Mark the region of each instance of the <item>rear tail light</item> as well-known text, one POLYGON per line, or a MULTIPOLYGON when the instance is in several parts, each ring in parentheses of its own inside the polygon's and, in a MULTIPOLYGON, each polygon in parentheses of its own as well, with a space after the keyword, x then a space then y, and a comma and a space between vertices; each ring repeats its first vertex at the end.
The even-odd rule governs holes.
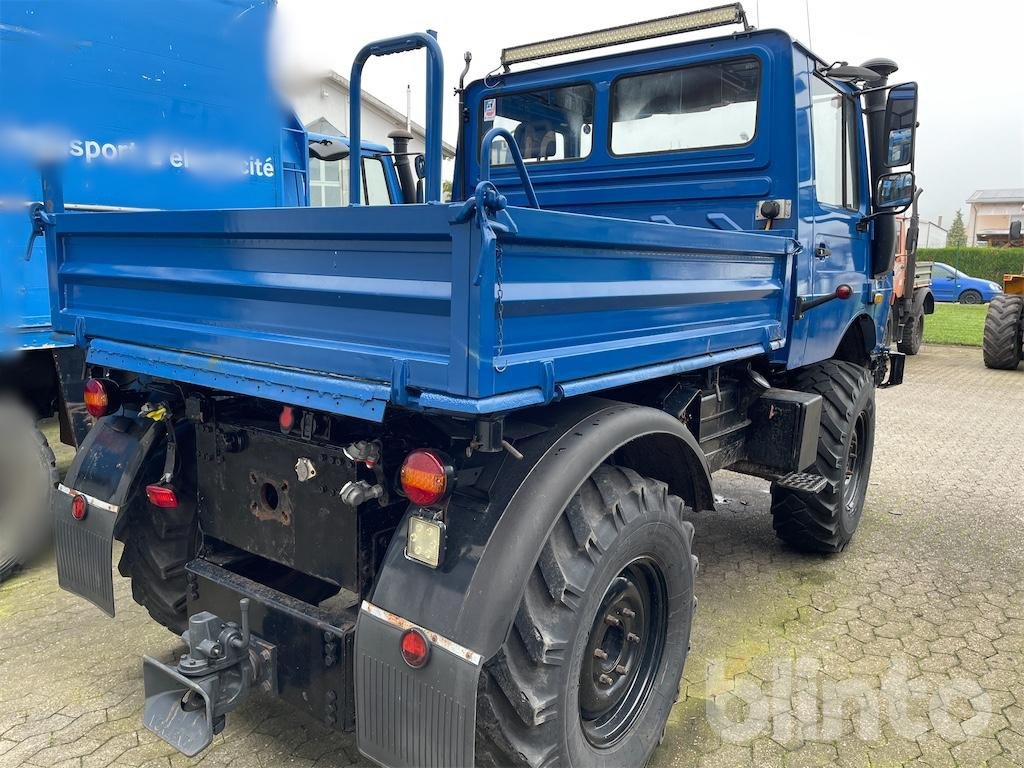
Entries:
POLYGON ((101 379, 91 378, 85 382, 84 393, 84 403, 89 414, 95 418, 100 418, 116 411, 121 407, 122 398, 120 390, 116 383, 108 379, 101 379))
POLYGON ((173 488, 167 486, 157 485, 149 485, 146 489, 146 495, 151 504, 160 508, 178 508, 178 499, 176 493, 173 488))
POLYGON ((418 506, 429 506, 443 499, 449 490, 451 469, 438 453, 430 450, 420 449, 409 454, 402 465, 400 473, 400 481, 403 492, 412 503, 418 506))
POLYGON ((401 636, 401 653, 404 661, 412 668, 419 669, 425 666, 430 657, 430 643, 424 633, 418 629, 412 628, 405 631, 401 636))

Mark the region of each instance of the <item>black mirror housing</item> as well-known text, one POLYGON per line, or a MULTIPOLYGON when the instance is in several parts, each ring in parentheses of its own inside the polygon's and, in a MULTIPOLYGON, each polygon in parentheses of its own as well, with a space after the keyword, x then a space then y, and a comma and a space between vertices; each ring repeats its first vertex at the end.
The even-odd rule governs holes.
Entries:
POLYGON ((331 162, 341 160, 350 156, 350 148, 339 143, 325 139, 323 140, 310 140, 308 145, 309 149, 309 157, 326 162, 331 162))
POLYGON ((885 166, 890 168, 913 164, 917 121, 917 102, 918 88, 916 83, 907 83, 893 87, 889 92, 886 104, 885 117, 885 139, 886 143, 885 166))
POLYGON ((913 172, 906 171, 887 174, 880 177, 877 184, 874 197, 874 206, 877 211, 886 211, 908 206, 913 202, 916 189, 915 176, 913 172))

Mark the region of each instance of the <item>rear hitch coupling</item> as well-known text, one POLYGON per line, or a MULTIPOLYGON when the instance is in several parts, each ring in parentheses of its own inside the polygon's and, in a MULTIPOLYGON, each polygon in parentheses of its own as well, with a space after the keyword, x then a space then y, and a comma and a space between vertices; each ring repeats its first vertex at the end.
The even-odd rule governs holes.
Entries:
POLYGON ((143 720, 144 726, 186 756, 193 757, 211 744, 213 737, 224 729, 227 713, 237 708, 256 686, 276 694, 276 648, 252 635, 249 626, 249 599, 242 599, 240 603, 241 623, 226 621, 208 611, 195 614, 189 618, 189 628, 181 635, 189 648, 174 668, 146 656, 143 663, 145 698, 143 720))

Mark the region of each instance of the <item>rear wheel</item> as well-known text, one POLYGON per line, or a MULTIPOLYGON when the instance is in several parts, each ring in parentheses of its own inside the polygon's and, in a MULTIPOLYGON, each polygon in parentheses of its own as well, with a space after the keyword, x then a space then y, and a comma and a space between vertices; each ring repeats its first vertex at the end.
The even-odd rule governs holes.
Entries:
POLYGON ((479 766, 615 765, 632 768, 644 765, 660 741, 671 708, 678 695, 679 682, 688 649, 693 610, 693 579, 697 561, 691 554, 693 525, 683 519, 684 502, 668 493, 665 485, 623 468, 603 465, 587 480, 559 518, 533 570, 512 631, 501 650, 485 667, 478 703, 476 750, 479 766))
POLYGON ((997 294, 991 302, 987 312, 983 338, 983 359, 987 368, 1003 370, 1015 370, 1020 364, 1022 357, 1022 336, 1024 332, 1022 316, 1024 312, 1024 296, 1009 294, 997 294))
POLYGON ((37 427, 34 414, 16 401, 2 401, 0 405, 0 433, 4 438, 0 443, 0 582, 41 551, 50 538, 52 527, 51 505, 54 489, 58 481, 55 457, 45 437, 37 427))
POLYGON ((923 341, 925 319, 923 313, 917 315, 904 327, 903 338, 898 342, 897 346, 899 351, 907 355, 913 356, 919 354, 923 341))
POLYGON ((959 303, 964 304, 979 304, 983 303, 983 297, 979 291, 972 289, 968 289, 961 293, 959 299, 959 303))
MULTIPOLYGON (((178 635, 185 630, 188 622, 187 608, 188 586, 185 565, 196 556, 200 541, 198 518, 192 494, 185 490, 196 487, 189 465, 179 466, 176 484, 178 490, 179 506, 175 508, 157 508, 149 502, 144 489, 148 483, 157 481, 164 470, 165 452, 159 449, 148 456, 128 501, 126 517, 115 533, 124 546, 118 568, 121 575, 131 580, 133 599, 147 610, 153 619, 178 635)), ((177 434, 178 456, 188 456, 194 449, 194 439, 190 431, 179 426, 177 434)))
POLYGON ((850 362, 828 361, 801 369, 792 383, 793 389, 822 395, 823 404, 816 462, 811 469, 827 479, 826 488, 814 494, 772 485, 772 515, 776 534, 791 546, 804 551, 828 553, 842 551, 851 539, 862 515, 873 455, 875 423, 875 391, 870 372, 850 362))

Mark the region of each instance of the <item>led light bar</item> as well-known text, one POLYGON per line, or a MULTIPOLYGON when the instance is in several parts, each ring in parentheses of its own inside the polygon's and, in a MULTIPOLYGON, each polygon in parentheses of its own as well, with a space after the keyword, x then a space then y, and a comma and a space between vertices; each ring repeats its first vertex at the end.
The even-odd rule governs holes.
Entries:
POLYGON ((506 68, 513 64, 549 57, 585 51, 607 46, 618 45, 735 23, 741 23, 748 29, 745 12, 739 2, 711 8, 575 35, 503 49, 500 63, 506 68))

